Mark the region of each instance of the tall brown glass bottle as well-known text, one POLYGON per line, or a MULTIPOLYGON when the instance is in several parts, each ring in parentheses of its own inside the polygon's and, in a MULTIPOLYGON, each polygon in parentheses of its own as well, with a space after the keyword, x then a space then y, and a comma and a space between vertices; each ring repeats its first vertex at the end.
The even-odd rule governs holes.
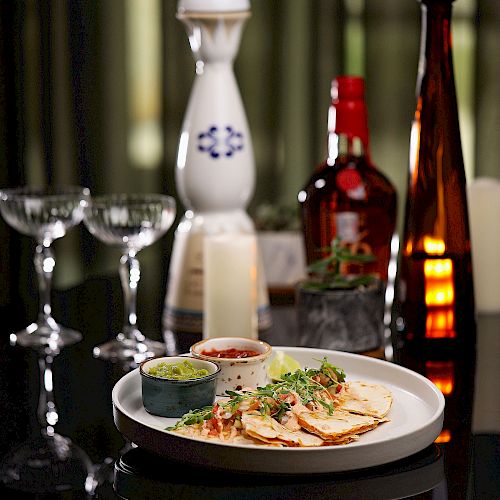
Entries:
POLYGON ((338 236, 345 244, 354 246, 357 252, 373 253, 376 257, 376 262, 353 267, 347 271, 354 273, 367 272, 378 274, 382 280, 386 280, 389 260, 391 239, 394 231, 396 218, 396 192, 392 184, 373 164, 370 157, 367 112, 364 96, 364 80, 360 77, 340 76, 332 81, 332 100, 328 120, 328 155, 325 161, 319 165, 298 197, 300 203, 307 260, 310 263, 325 256, 333 239, 338 236))
MULTIPOLYGON (((470 431, 475 368, 475 317, 465 174, 461 146, 451 47, 451 26, 452 0, 421 0, 422 22, 422 35, 417 86, 417 105, 411 132, 409 169, 404 234, 400 249, 400 262, 397 301, 399 312, 396 322, 395 358, 400 363, 425 375, 440 387, 446 399, 444 426, 438 442, 446 443, 450 453, 459 453, 467 462, 470 431)), ((467 477, 449 471, 453 481, 448 484, 450 498, 461 498, 466 490, 467 477)))

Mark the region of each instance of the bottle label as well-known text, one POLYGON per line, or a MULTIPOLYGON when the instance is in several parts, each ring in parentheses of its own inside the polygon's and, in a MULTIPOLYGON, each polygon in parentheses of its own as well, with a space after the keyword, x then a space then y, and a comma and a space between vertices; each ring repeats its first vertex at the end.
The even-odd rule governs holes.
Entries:
POLYGON ((335 214, 336 229, 337 228, 336 234, 343 242, 348 243, 356 243, 359 238, 359 214, 355 212, 339 212, 335 214))
POLYGON ((202 258, 203 233, 189 233, 176 231, 175 244, 172 252, 168 288, 165 307, 165 315, 164 319, 165 325, 168 329, 195 333, 202 331, 203 275, 202 258))

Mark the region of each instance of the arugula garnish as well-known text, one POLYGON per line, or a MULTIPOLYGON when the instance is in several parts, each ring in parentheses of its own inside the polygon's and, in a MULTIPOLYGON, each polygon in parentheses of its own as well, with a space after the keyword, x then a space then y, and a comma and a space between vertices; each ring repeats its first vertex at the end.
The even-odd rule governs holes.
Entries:
POLYGON ((345 381, 346 376, 344 370, 328 362, 327 358, 325 357, 321 360, 315 360, 317 361, 321 361, 321 365, 319 369, 307 369, 307 375, 312 377, 321 373, 327 377, 331 381, 325 387, 329 387, 345 381))
POLYGON ((182 416, 180 420, 173 426, 166 428, 166 430, 174 430, 184 426, 196 424, 201 423, 205 420, 207 420, 213 416, 213 406, 205 406, 204 408, 192 410, 182 416))
POLYGON ((250 391, 225 391, 230 398, 228 401, 218 402, 213 405, 190 411, 183 416, 175 425, 167 428, 166 430, 175 430, 186 425, 198 424, 213 417, 215 408, 219 407, 234 414, 244 400, 257 400, 259 404, 259 412, 264 415, 268 415, 280 421, 287 411, 291 410, 291 403, 286 401, 286 396, 293 392, 298 395, 302 404, 314 403, 320 405, 331 415, 334 411, 334 406, 330 399, 324 396, 324 392, 327 388, 345 381, 345 372, 332 364, 324 357, 321 361, 320 369, 299 369, 294 372, 282 375, 281 380, 250 391), (322 379, 327 381, 325 385, 312 378, 323 373, 322 379))

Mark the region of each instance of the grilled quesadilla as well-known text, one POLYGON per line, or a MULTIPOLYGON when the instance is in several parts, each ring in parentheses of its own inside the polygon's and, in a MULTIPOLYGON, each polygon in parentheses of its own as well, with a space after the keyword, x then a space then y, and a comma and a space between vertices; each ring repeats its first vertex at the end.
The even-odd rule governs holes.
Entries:
POLYGON ((244 429, 248 435, 254 438, 271 444, 280 443, 286 446, 296 446, 311 447, 323 445, 323 440, 317 436, 305 432, 301 430, 295 431, 291 431, 271 417, 267 415, 254 414, 250 413, 244 413, 241 420, 244 429))
POLYGON ((370 430, 378 425, 378 420, 372 417, 353 414, 342 410, 336 410, 331 416, 325 412, 303 412, 298 417, 300 425, 306 430, 319 436, 326 441, 334 441, 370 430))
POLYGON ((338 408, 353 413, 371 416, 379 419, 385 417, 388 413, 392 404, 392 395, 390 391, 382 385, 376 384, 371 384, 359 381, 347 382, 337 397, 338 401, 338 408))
POLYGON ((385 420, 392 403, 392 395, 386 388, 380 385, 361 382, 345 382, 345 374, 342 369, 334 366, 324 358, 319 369, 299 369, 294 372, 283 375, 281 380, 256 389, 237 391, 227 391, 227 398, 219 400, 213 405, 188 412, 173 426, 167 429, 189 437, 242 444, 258 444, 266 446, 299 447, 310 447, 344 445, 359 438, 359 434, 369 431, 385 420))

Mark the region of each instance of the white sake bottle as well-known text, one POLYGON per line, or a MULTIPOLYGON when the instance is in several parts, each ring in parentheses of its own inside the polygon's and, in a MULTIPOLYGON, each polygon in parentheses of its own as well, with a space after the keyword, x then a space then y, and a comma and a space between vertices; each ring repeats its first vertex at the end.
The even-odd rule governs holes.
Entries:
MULTIPOLYGON (((168 353, 182 352, 202 337, 204 297, 204 241, 208 235, 229 234, 255 234, 255 229, 252 221, 246 212, 246 207, 253 194, 255 185, 255 165, 251 138, 244 108, 233 70, 233 61, 237 54, 244 24, 250 16, 250 0, 179 0, 177 17, 185 24, 196 64, 196 75, 181 131, 176 164, 176 185, 183 204, 187 209, 176 231, 169 271, 169 280, 163 318, 164 336, 168 353)), ((271 323, 267 290, 261 261, 258 257, 257 274, 257 289, 258 329, 267 329, 271 323)), ((238 336, 236 325, 234 336, 238 336)))

